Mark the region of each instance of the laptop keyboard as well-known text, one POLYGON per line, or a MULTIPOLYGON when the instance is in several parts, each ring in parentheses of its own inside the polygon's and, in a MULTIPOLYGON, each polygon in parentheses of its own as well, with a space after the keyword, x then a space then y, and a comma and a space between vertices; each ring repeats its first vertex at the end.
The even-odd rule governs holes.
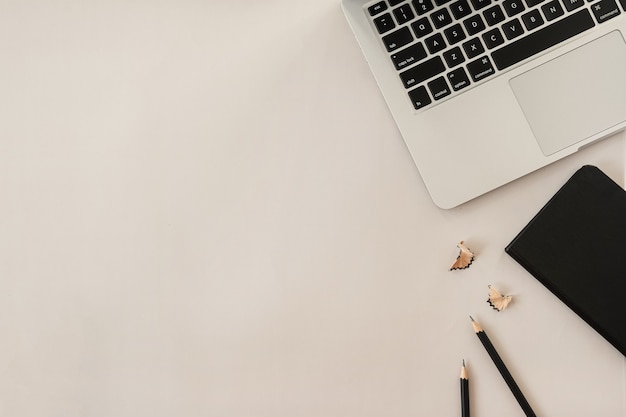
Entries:
POLYGON ((412 104, 417 111, 462 93, 472 85, 488 79, 499 72, 554 46, 585 31, 620 15, 626 10, 626 0, 398 0, 378 0, 365 8, 377 30, 412 104))

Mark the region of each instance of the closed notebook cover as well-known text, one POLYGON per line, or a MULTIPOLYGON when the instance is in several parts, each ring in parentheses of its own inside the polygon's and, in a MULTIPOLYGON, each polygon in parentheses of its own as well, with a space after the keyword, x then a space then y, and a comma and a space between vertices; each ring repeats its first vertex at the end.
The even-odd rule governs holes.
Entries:
POLYGON ((595 166, 584 166, 578 170, 504 250, 622 353, 626 356, 626 304, 621 300, 626 293, 626 192, 595 166))

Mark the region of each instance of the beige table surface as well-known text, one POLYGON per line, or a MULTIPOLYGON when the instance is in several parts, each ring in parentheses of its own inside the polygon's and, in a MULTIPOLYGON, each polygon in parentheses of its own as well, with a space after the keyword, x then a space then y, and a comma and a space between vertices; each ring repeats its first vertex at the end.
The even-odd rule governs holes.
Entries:
POLYGON ((626 375, 624 358, 504 253, 503 248, 578 167, 591 162, 624 186, 626 149, 623 133, 451 211, 438 210, 430 201, 336 0, 294 1, 89 0, 41 1, 0 2, 0 417, 158 417, 162 416, 271 417, 459 416, 458 377, 462 358, 469 364, 473 416, 522 416, 520 409, 472 331, 467 314, 472 314, 490 335, 538 415, 555 417, 626 416, 626 375), (516 297, 508 310, 498 314, 485 303, 489 283, 516 297), (463 239, 478 255, 468 271, 447 271, 463 239))

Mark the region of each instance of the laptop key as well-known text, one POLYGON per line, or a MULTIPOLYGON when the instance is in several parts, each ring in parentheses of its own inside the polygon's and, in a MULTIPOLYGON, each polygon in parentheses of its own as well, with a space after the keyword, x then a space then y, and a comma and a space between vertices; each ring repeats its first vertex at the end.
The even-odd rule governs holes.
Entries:
MULTIPOLYGON (((544 21, 540 13, 537 9, 534 9, 529 12, 525 14, 521 17, 524 24, 527 30, 531 30, 535 29, 540 26, 544 23, 544 21)), ((581 0, 576 0, 579 1, 581 0)))
POLYGON ((368 8, 369 13, 372 17, 383 11, 387 9, 387 4, 383 1, 381 1, 373 5, 368 8))
POLYGON ((442 35, 439 33, 437 33, 425 39, 424 42, 428 50, 432 54, 434 54, 444 49, 445 49, 446 45, 442 35))
POLYGON ((524 37, 519 39, 512 43, 492 52, 491 56, 498 70, 503 70, 554 46, 593 27, 595 24, 588 9, 583 9, 575 13, 555 22, 550 25, 531 33, 524 37))
POLYGON ((461 41, 466 38, 466 36, 460 24, 456 24, 452 26, 443 31, 450 46, 461 41))
POLYGON ((456 19, 460 19, 471 14, 471 10, 467 0, 457 0, 449 6, 451 11, 453 15, 456 19))
POLYGON ((491 63, 491 62, 487 56, 484 56, 480 58, 467 64, 467 68, 473 81, 477 82, 495 73, 495 71, 491 63))
POLYGON ((408 44, 413 41, 413 37, 408 27, 405 26, 398 30, 387 35, 382 38, 388 52, 390 52, 400 48, 408 44))
POLYGON ((563 9, 558 1, 559 0, 554 0, 540 7, 545 16, 548 22, 553 20, 563 15, 564 13, 563 9))
POLYGON ((493 28, 482 35, 483 40, 488 49, 492 49, 504 43, 505 42, 504 38, 502 34, 498 28, 493 28))
POLYGON ((475 10, 477 10, 477 11, 491 4, 491 0, 470 0, 475 10))
POLYGON ((413 19, 415 16, 413 12, 408 4, 405 4, 393 10, 394 15, 396 18, 397 22, 401 25, 413 19))
POLYGON ((451 91, 444 77, 442 76, 427 83, 432 95, 435 100, 438 100, 447 96, 451 94, 451 91))
POLYGON ((485 29, 485 25, 480 15, 481 14, 476 14, 471 17, 467 19, 463 22, 466 29, 469 35, 472 36, 484 30, 485 29))
POLYGON ((425 58, 426 58, 427 54, 424 47, 421 42, 413 45, 403 50, 391 55, 392 62, 393 62, 396 69, 400 70, 413 64, 425 58))
POLYGON ((470 85, 470 81, 463 67, 460 67, 450 72, 447 76, 451 86, 454 91, 458 91, 470 85))
POLYGON ((424 17, 411 24, 416 36, 420 38, 432 32, 434 30, 433 29, 429 21, 426 17, 424 17))
POLYGON ((435 27, 435 28, 439 29, 451 23, 452 23, 452 18, 450 14, 446 8, 443 8, 431 14, 431 18, 435 27))
POLYGON ((520 13, 525 10, 525 8, 521 0, 505 0, 502 4, 508 16, 511 17, 520 13))
POLYGON ((401 73, 400 72, 400 77, 405 87, 406 88, 410 88, 419 84, 445 71, 445 66, 441 57, 436 56, 409 69, 401 73))
POLYGON ((486 21, 489 26, 493 26, 505 20, 505 16, 500 6, 497 4, 487 9, 483 13, 483 17, 484 15, 486 21))
POLYGON ((393 21, 392 16, 388 13, 386 13, 374 19, 375 26, 380 34, 386 33, 391 30, 395 27, 395 23, 393 21))
POLYGON ((594 4, 592 4, 591 8, 595 16, 598 23, 602 23, 617 16, 621 13, 614 0, 602 0, 594 4))
POLYGON ((422 15, 434 9, 434 5, 431 0, 413 0, 413 5, 418 15, 422 15))
POLYGON ((502 25, 502 29, 506 38, 510 40, 522 35, 524 32, 524 30, 519 19, 516 18, 502 25))
POLYGON ((408 93, 410 99, 415 109, 418 110, 421 108, 426 106, 432 102, 432 101, 425 87, 421 86, 413 90, 408 93))
POLYGON ((464 62, 465 59, 461 50, 459 47, 455 47, 443 53, 444 60, 445 60, 449 68, 452 68, 464 62))
POLYGON ((478 37, 476 37, 462 44, 464 50, 468 58, 471 59, 483 53, 485 49, 484 48, 478 37))
POLYGON ((567 11, 570 12, 580 7, 584 6, 584 0, 563 0, 563 3, 567 11))

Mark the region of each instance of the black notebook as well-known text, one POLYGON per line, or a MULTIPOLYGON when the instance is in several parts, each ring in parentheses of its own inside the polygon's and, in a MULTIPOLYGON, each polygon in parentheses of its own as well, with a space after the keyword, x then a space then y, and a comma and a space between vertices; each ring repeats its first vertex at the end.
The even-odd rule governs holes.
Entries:
POLYGON ((626 355, 626 303, 623 298, 626 294, 626 192, 595 166, 584 166, 578 170, 504 250, 624 355, 626 355))

